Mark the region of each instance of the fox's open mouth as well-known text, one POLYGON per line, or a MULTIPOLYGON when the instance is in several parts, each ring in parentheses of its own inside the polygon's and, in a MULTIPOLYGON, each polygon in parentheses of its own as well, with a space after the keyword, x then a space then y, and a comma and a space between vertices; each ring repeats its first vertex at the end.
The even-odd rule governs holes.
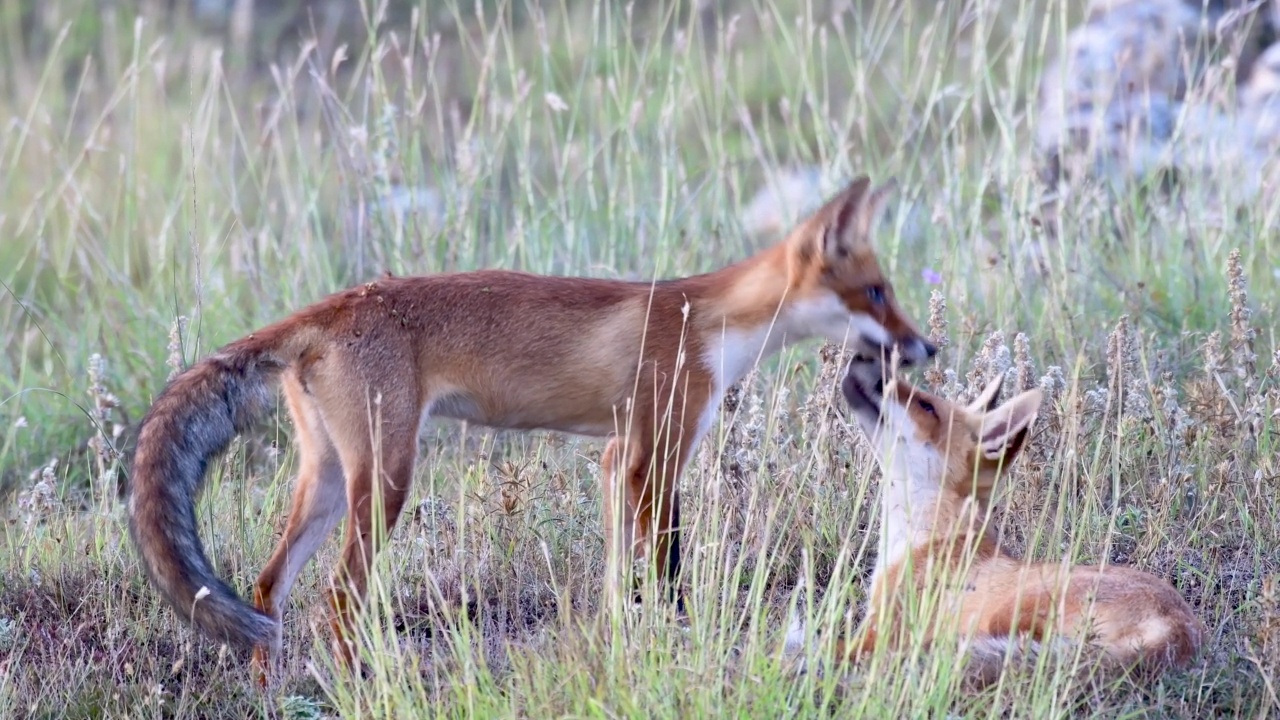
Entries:
MULTIPOLYGON (((877 363, 884 365, 890 364, 895 345, 878 343, 863 335, 861 342, 854 349, 854 355, 850 365, 851 370, 854 364, 877 363)), ((899 365, 904 366, 910 365, 910 360, 899 353, 899 365)))
POLYGON ((856 353, 850 361, 845 377, 842 382, 842 392, 846 400, 855 411, 878 418, 884 386, 883 373, 883 365, 873 358, 856 353))

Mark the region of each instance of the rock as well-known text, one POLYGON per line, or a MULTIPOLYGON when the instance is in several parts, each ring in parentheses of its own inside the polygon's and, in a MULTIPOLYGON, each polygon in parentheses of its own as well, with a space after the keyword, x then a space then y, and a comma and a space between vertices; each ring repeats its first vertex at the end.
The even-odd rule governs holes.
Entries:
POLYGON ((1179 60, 1198 41, 1198 15, 1180 0, 1096 0, 1090 4, 1087 23, 1069 33, 1063 56, 1050 63, 1041 77, 1038 98, 1039 110, 1035 132, 1037 150, 1043 161, 1043 178, 1052 186, 1059 176, 1125 177, 1148 173, 1160 164, 1175 123, 1174 104, 1184 92, 1188 77, 1179 60))
POLYGON ((1039 114, 1034 132, 1041 178, 1053 189, 1060 183, 1099 182, 1114 187, 1160 179, 1176 183, 1211 179, 1212 196, 1222 211, 1254 202, 1267 183, 1269 157, 1280 133, 1280 44, 1258 52, 1258 39, 1275 34, 1256 3, 1200 2, 1193 0, 1094 0, 1089 7, 1086 23, 1070 32, 1063 55, 1049 64, 1041 77, 1038 96, 1039 114), (1242 77, 1237 102, 1232 102, 1231 82, 1242 77))

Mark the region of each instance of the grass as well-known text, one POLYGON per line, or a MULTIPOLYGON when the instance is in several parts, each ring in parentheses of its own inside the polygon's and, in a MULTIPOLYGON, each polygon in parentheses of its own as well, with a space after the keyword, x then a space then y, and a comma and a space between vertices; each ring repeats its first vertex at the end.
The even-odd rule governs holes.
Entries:
MULTIPOLYGON (((180 16, 164 20, 145 4, 101 12, 70 0, 48 3, 38 29, 12 0, 0 3, 0 36, 12 38, 0 87, 0 417, 0 705, 26 717, 477 716, 1264 717, 1280 710, 1274 677, 1280 676, 1280 525, 1273 412, 1280 410, 1275 319, 1277 232, 1266 207, 1214 213, 1211 187, 1186 187, 1178 204, 1136 192, 1103 202, 1076 196, 1049 234, 1033 222, 1041 201, 1029 153, 1035 73, 1079 12, 1057 2, 871 3, 736 0, 708 9, 663 2, 644 8, 581 0, 523 6, 448 4, 381 24, 377 7, 361 7, 366 23, 328 45, 258 49, 262 62, 236 60, 180 16), (115 487, 137 422, 172 370, 329 292, 374 276, 488 267, 645 278, 700 272, 746 256, 766 241, 744 234, 737 214, 773 168, 804 164, 901 180, 903 202, 880 232, 880 253, 906 308, 948 340, 931 381, 954 394, 972 393, 993 370, 1012 366, 1018 385, 1041 384, 1054 398, 1026 459, 1009 475, 1002 515, 1007 543, 1034 558, 1130 562, 1174 582, 1211 631, 1196 665, 1154 681, 1080 676, 1069 660, 1009 671, 992 689, 966 692, 953 651, 880 653, 865 666, 797 674, 781 652, 781 630, 797 606, 816 636, 805 657, 812 669, 835 632, 856 620, 875 550, 877 476, 860 436, 841 418, 837 364, 812 344, 785 352, 736 389, 684 481, 689 622, 674 622, 652 598, 636 613, 605 609, 598 464, 603 442, 539 433, 513 434, 432 422, 424 433, 414 498, 378 568, 364 645, 372 675, 362 684, 339 680, 325 651, 319 592, 337 553, 332 542, 305 571, 289 602, 283 683, 268 694, 253 689, 242 657, 194 634, 158 601, 128 544, 115 487), (439 209, 399 215, 381 209, 388 196, 417 189, 435 192, 439 209)), ((283 411, 214 465, 199 512, 204 540, 222 575, 245 591, 273 547, 296 463, 283 411)))

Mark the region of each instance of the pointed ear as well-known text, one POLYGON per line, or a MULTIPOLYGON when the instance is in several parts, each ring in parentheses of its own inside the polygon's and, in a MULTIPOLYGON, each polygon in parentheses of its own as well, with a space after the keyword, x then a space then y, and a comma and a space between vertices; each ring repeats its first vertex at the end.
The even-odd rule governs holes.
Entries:
POLYGON ((853 181, 838 195, 826 204, 820 213, 824 223, 821 249, 825 257, 836 259, 846 257, 854 248, 869 242, 871 232, 884 206, 896 189, 896 181, 891 179, 880 187, 872 188, 868 177, 862 176, 853 181))
POLYGON ((980 437, 980 446, 983 459, 990 461, 1002 460, 1006 466, 1013 460, 1024 445, 1030 427, 1037 416, 1042 399, 1042 392, 1036 388, 1021 393, 993 411, 983 416, 980 437))
POLYGON ((996 407, 1005 377, 1004 372, 998 374, 966 408, 971 413, 980 415, 992 412, 996 407))
POLYGON ((873 231, 888 201, 896 194, 898 186, 897 179, 890 177, 884 183, 864 194, 862 201, 856 216, 855 228, 858 238, 863 242, 869 242, 873 231))

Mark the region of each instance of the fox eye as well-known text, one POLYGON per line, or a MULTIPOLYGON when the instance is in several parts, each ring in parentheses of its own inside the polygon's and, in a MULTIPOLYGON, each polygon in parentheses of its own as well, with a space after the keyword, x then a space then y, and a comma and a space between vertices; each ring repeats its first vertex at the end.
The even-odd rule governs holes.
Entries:
POLYGON ((877 306, 885 304, 885 294, 883 286, 871 286, 866 289, 868 298, 872 304, 877 306))
POLYGON ((918 403, 921 409, 928 413, 932 415, 936 418, 937 416, 936 410, 932 403, 924 400, 919 400, 918 403))

